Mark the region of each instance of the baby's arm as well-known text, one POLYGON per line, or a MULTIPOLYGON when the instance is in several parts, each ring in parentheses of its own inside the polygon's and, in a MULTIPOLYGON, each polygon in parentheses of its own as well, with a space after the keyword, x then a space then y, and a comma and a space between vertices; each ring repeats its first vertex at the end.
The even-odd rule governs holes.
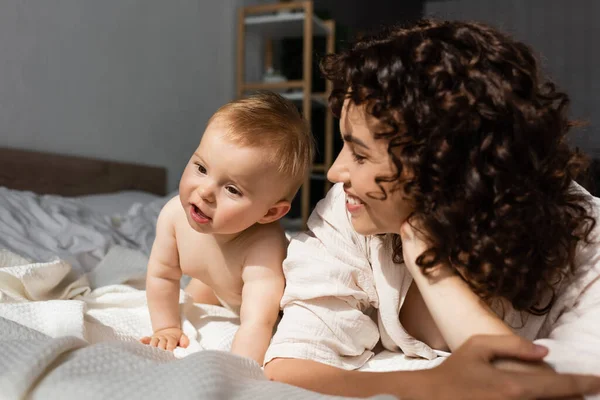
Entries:
POLYGON ((286 255, 287 241, 279 237, 274 236, 263 238, 251 248, 242 273, 243 284, 241 310, 240 314, 241 324, 233 342, 232 349, 233 353, 254 359, 262 366, 264 357, 272 336, 273 328, 278 316, 285 283, 282 267, 282 263, 286 255))
POLYGON ((180 279, 182 274, 179 264, 179 259, 175 233, 175 220, 180 200, 176 197, 167 203, 161 211, 157 223, 156 236, 152 249, 148 265, 147 280, 147 298, 154 336, 142 338, 143 343, 164 349, 172 350, 179 344, 183 347, 187 346, 188 340, 182 332, 180 327, 179 302, 180 279))

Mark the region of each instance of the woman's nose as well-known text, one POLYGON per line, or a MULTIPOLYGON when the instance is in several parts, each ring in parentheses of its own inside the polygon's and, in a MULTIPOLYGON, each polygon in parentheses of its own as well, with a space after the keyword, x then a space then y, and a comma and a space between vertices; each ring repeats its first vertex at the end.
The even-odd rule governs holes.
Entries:
POLYGON ((342 150, 327 173, 327 178, 330 182, 335 183, 341 182, 345 183, 349 182, 350 175, 349 174, 346 162, 347 162, 347 157, 344 156, 344 151, 342 150))

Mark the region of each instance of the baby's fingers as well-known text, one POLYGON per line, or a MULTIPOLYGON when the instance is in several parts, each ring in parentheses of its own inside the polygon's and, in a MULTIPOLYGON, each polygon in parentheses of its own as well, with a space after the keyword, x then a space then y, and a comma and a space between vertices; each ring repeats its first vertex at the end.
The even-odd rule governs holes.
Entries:
POLYGON ((160 337, 159 342, 157 347, 163 350, 166 350, 168 341, 169 339, 166 337, 160 337))
POLYGON ((146 345, 150 344, 151 339, 152 338, 147 336, 140 339, 140 341, 141 343, 146 345))
POLYGON ((177 339, 174 337, 168 337, 166 348, 166 350, 173 351, 177 346, 177 339))
POLYGON ((159 342, 159 338, 155 336, 154 335, 151 339, 150 344, 153 347, 158 347, 159 342))
POLYGON ((180 347, 185 348, 187 348, 189 345, 189 339, 186 335, 182 333, 181 338, 180 336, 179 343, 180 347))

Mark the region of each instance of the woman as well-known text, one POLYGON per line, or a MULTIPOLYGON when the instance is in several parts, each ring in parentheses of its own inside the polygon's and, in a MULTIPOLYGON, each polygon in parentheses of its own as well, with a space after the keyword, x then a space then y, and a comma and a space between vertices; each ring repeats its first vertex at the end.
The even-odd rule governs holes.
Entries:
POLYGON ((309 231, 291 242, 284 268, 287 282, 282 304, 285 313, 267 353, 265 372, 271 378, 327 393, 355 396, 389 393, 405 398, 553 398, 581 394, 600 389, 599 378, 561 375, 557 372, 600 373, 600 252, 596 217, 600 202, 573 181, 584 167, 583 157, 569 148, 565 137, 571 125, 566 116, 567 96, 540 77, 536 61, 527 47, 486 26, 473 23, 424 21, 407 28, 394 28, 358 42, 351 50, 326 57, 322 65, 325 76, 335 84, 329 103, 339 117, 344 146, 327 177, 337 184, 317 206, 308 223, 309 231), (379 340, 387 350, 404 352, 407 356, 433 360, 448 350, 453 353, 444 364, 426 371, 382 373, 356 372, 370 359, 379 340), (552 352, 544 359, 547 351, 526 341, 537 339, 552 352))

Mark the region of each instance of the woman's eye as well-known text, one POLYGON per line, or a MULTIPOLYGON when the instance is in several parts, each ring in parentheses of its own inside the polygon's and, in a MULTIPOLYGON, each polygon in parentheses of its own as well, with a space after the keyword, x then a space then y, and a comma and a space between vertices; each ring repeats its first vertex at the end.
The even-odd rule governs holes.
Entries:
POLYGON ((206 169, 203 165, 196 163, 197 168, 198 172, 200 172, 202 174, 206 174, 206 169))
POLYGON ((241 192, 234 187, 230 186, 227 186, 226 189, 228 192, 234 195, 241 195, 241 192))
POLYGON ((366 158, 367 157, 365 157, 353 152, 352 155, 353 155, 353 159, 359 164, 363 164, 365 162, 366 158))

